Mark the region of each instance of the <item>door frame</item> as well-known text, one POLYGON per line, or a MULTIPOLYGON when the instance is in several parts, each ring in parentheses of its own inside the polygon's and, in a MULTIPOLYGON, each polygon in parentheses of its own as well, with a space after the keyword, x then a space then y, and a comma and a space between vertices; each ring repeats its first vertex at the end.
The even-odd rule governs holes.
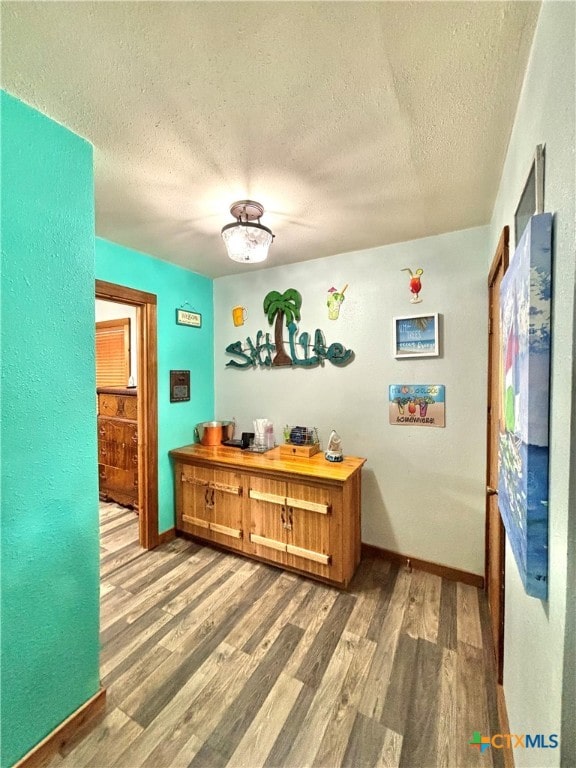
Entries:
POLYGON ((158 522, 158 454, 157 355, 157 296, 153 294, 100 280, 95 280, 95 298, 118 302, 136 307, 138 350, 138 394, 137 403, 138 425, 138 487, 139 509, 139 544, 146 549, 152 549, 159 545, 158 522))
POLYGON ((495 338, 491 325, 491 291, 498 272, 502 269, 504 275, 509 265, 509 227, 505 226, 502 231, 488 275, 488 361, 487 384, 487 422, 485 528, 485 590, 489 599, 489 590, 491 583, 491 571, 490 564, 494 563, 495 569, 499 576, 500 582, 497 586, 500 595, 498 616, 494 617, 489 603, 490 617, 492 622, 496 619, 498 631, 498 642, 495 648, 498 682, 502 686, 503 678, 504 646, 504 612, 505 590, 505 545, 506 535, 501 516, 498 517, 499 535, 499 545, 497 553, 490 548, 492 527, 491 529, 490 500, 492 495, 497 495, 497 491, 490 487, 490 475, 492 452, 494 445, 491 439, 492 435, 491 424, 491 409, 500 406, 492 401, 492 378, 499 373, 493 370, 492 355, 494 344, 500 344, 500 340, 495 338))

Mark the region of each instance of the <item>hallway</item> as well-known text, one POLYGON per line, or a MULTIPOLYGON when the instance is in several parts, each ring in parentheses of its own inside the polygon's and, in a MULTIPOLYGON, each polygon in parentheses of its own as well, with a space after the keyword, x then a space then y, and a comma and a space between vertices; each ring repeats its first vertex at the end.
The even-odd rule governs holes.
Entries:
POLYGON ((504 765, 501 750, 483 753, 468 744, 474 731, 499 733, 494 672, 484 594, 474 588, 419 571, 410 572, 380 560, 363 559, 349 592, 342 592, 311 580, 180 539, 148 553, 137 546, 137 516, 130 510, 109 503, 101 507, 102 555, 101 676, 108 693, 107 715, 81 743, 68 745, 67 755, 57 755, 49 766, 120 768, 186 766, 275 767, 399 766, 410 767, 504 765))

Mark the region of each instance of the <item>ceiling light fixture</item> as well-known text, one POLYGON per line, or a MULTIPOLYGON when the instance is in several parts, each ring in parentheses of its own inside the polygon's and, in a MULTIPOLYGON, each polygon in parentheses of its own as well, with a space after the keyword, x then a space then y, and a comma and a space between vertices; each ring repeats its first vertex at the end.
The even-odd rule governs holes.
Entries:
POLYGON ((221 229, 221 234, 227 249, 228 255, 232 260, 243 263, 255 263, 264 261, 268 255, 268 250, 273 240, 274 236, 271 230, 261 224, 260 219, 264 212, 264 208, 260 203, 249 200, 234 202, 230 208, 230 214, 238 220, 225 226, 221 229))

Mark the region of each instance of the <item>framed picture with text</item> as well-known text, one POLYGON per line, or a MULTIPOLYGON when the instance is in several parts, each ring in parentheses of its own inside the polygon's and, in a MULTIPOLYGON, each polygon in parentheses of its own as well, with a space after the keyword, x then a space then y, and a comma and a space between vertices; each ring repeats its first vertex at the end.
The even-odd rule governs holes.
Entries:
POLYGON ((427 314, 406 316, 393 318, 393 349, 395 358, 414 357, 425 357, 440 356, 439 341, 438 313, 427 314))

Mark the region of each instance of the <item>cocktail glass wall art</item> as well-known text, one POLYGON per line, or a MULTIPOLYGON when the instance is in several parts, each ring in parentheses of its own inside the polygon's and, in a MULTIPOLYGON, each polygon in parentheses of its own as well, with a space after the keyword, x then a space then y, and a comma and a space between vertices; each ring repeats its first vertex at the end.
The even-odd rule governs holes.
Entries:
POLYGON ((421 280, 424 270, 421 268, 416 269, 414 274, 410 268, 405 268, 400 271, 408 272, 410 276, 409 283, 409 289, 412 295, 410 302, 413 304, 420 303, 422 300, 419 295, 422 289, 421 280))
POLYGON ((521 238, 510 266, 502 281, 500 297, 501 315, 501 358, 498 497, 500 511, 526 593, 545 600, 547 596, 548 543, 549 375, 550 371, 551 257, 552 214, 546 213, 531 217, 521 238))
POLYGON ((337 320, 339 316, 340 308, 345 298, 344 294, 349 285, 347 283, 341 291, 339 291, 332 286, 328 291, 327 305, 328 309, 328 319, 333 320, 337 320))

